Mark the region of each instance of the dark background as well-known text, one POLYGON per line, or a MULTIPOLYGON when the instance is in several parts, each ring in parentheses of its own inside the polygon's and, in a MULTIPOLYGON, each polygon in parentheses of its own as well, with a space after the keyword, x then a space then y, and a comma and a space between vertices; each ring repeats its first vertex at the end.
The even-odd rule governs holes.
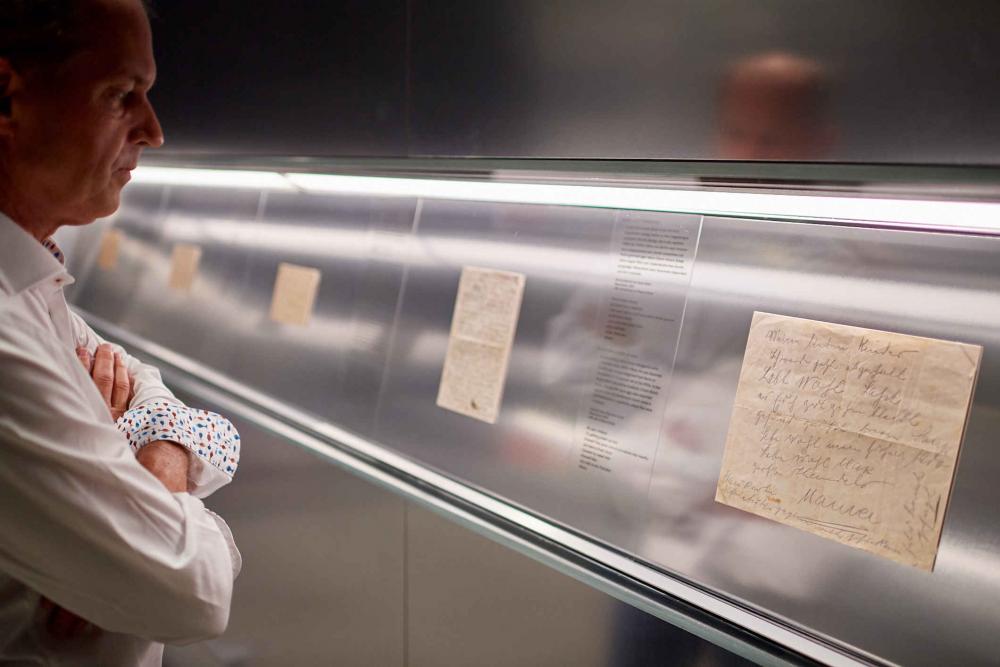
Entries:
POLYGON ((169 152, 328 157, 383 156, 717 159, 718 92, 727 65, 749 55, 779 50, 820 62, 830 77, 830 115, 836 128, 836 142, 822 159, 834 162, 997 165, 1000 161, 1000 2, 938 2, 907 0, 526 0, 451 1, 439 0, 217 0, 160 0, 153 26, 160 75, 154 99, 166 132, 169 152))

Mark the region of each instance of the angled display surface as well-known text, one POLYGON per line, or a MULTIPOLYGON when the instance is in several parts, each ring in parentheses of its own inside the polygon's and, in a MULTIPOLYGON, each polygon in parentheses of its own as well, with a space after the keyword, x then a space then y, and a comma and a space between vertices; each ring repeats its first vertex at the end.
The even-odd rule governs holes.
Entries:
MULTIPOLYGON (((347 428, 424 469, 472 487, 565 528, 646 562, 649 573, 663 572, 789 625, 882 659, 907 664, 976 663, 1000 651, 991 628, 998 621, 989 602, 997 595, 995 527, 982 508, 996 505, 996 459, 989 434, 996 432, 999 394, 996 362, 1000 237, 908 230, 858 222, 853 225, 771 221, 749 208, 745 219, 704 217, 684 299, 683 322, 675 349, 661 350, 661 338, 637 341, 673 359, 654 458, 646 473, 583 483, 569 475, 578 410, 593 386, 597 341, 608 320, 601 308, 615 281, 617 210, 606 208, 248 190, 244 205, 234 191, 149 185, 137 187, 115 225, 123 232, 119 270, 139 272, 138 282, 166 280, 141 253, 167 258, 174 242, 198 242, 204 246, 203 269, 208 274, 208 239, 230 254, 235 271, 218 288, 246 290, 243 297, 223 299, 240 314, 225 321, 205 319, 206 305, 172 310, 171 326, 195 345, 153 328, 142 334, 305 411, 317 422, 347 428), (750 319, 756 310, 981 345, 986 350, 934 574, 927 574, 713 502, 750 319), (470 264, 525 274, 526 286, 501 413, 494 426, 440 410, 435 404, 461 266, 470 264), (356 286, 329 304, 349 321, 371 323, 371 336, 336 337, 311 327, 291 334, 262 328, 278 261, 321 266, 324 274, 354 266, 335 284, 356 286), (174 202, 187 211, 184 225, 165 224, 158 240, 139 219, 148 204, 149 214, 170 221, 174 202), (223 212, 213 202, 246 207, 253 217, 223 212), (294 221, 308 209, 309 229, 296 229, 294 221), (254 341, 237 352, 231 340, 254 341), (192 212, 201 196, 207 213, 192 212), (199 337, 218 341, 205 348, 199 337)), ((139 329, 109 298, 120 281, 93 269, 79 287, 77 304, 112 322, 139 329)), ((653 224, 675 225, 685 214, 648 213, 653 224)), ((149 299, 150 318, 165 305, 149 299)))

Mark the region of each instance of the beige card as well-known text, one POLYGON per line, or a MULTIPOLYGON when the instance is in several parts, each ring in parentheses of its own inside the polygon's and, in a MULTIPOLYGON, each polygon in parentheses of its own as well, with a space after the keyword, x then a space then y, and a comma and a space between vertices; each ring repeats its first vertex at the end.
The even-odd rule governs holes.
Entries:
POLYGON ((176 244, 173 249, 171 261, 171 270, 168 282, 168 286, 172 289, 185 292, 190 291, 197 272, 202 252, 201 247, 190 244, 176 244))
POLYGON ((275 322, 303 326, 309 324, 322 273, 317 269, 282 262, 278 267, 269 317, 275 322))
POLYGON ((109 229, 104 234, 101 241, 98 257, 98 267, 104 270, 110 270, 116 268, 122 237, 122 233, 116 229, 109 229))
POLYGON ((525 284, 525 276, 521 274, 466 266, 462 270, 437 402, 439 406, 488 423, 495 423, 498 417, 525 284))
POLYGON ((978 346, 758 312, 752 319, 715 500, 927 571, 932 571, 982 351, 978 346))

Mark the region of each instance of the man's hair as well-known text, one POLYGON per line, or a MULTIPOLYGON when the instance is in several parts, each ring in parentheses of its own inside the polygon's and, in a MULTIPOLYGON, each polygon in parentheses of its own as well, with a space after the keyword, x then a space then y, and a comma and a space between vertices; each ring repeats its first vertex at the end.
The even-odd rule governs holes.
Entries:
MULTIPOLYGON (((19 70, 41 65, 57 65, 73 55, 87 43, 85 33, 88 6, 94 5, 94 0, 0 0, 0 58, 6 58, 19 70)), ((140 0, 148 15, 150 8, 148 0, 140 0)))

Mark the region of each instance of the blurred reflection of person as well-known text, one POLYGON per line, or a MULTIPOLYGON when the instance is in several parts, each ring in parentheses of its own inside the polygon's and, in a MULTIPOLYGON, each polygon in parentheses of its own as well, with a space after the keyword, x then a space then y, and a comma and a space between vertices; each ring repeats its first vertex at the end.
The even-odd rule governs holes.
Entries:
POLYGON ((728 160, 765 160, 808 161, 825 159, 833 146, 836 134, 829 110, 830 77, 825 67, 814 60, 791 53, 776 51, 749 56, 733 62, 723 75, 719 95, 719 129, 717 153, 720 158, 728 160))
MULTIPOLYGON (((588 511, 613 517, 617 523, 637 521, 635 496, 645 498, 645 519, 638 527, 635 553, 641 558, 694 581, 743 599, 805 601, 829 581, 829 548, 819 540, 803 539, 801 531, 716 503, 715 494, 734 395, 740 372, 748 324, 744 311, 714 305, 710 318, 702 307, 688 308, 672 374, 663 389, 667 396, 658 433, 642 433, 626 421, 619 432, 658 440, 656 460, 649 468, 634 467, 612 480, 595 478, 584 494, 577 490, 575 503, 593 502, 588 511)), ((592 290, 579 290, 567 299, 563 310, 548 322, 541 374, 542 383, 584 401, 592 388, 596 350, 603 344, 603 309, 592 290)), ((670 655, 676 664, 704 667, 736 667, 751 663, 638 609, 623 604, 615 609, 607 663, 621 667, 654 664, 670 655)), ((645 360, 656 361, 669 371, 674 351, 661 340, 639 335, 621 342, 621 347, 645 360)))

